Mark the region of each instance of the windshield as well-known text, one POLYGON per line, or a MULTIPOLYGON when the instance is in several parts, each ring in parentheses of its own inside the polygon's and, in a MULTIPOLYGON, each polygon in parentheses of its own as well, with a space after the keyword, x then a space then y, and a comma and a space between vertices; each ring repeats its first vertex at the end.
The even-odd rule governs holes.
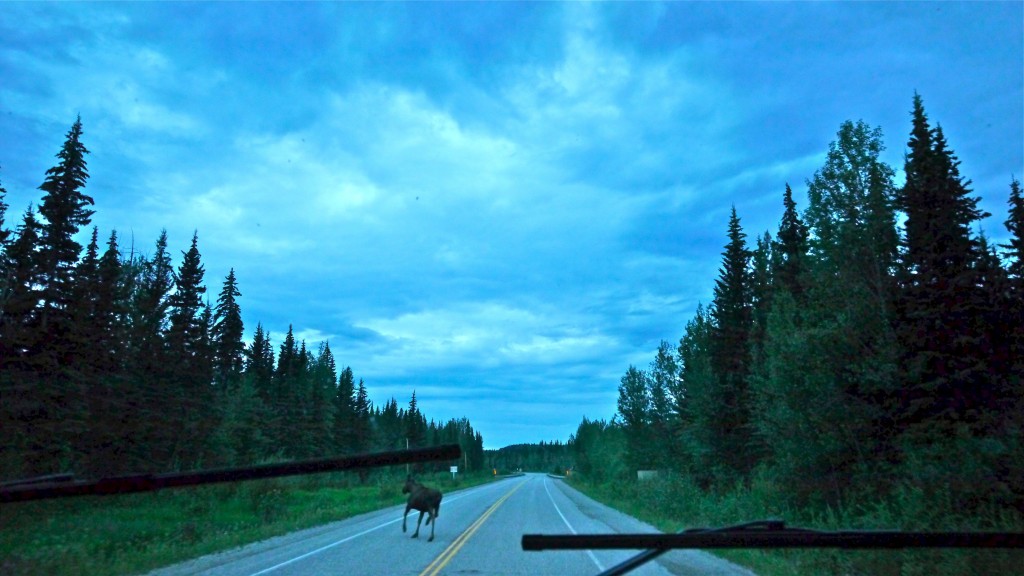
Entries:
MULTIPOLYGON (((410 474, 449 492, 521 472, 535 473, 666 531, 784 517, 791 524, 837 529, 1023 530, 1024 526, 1024 199, 1024 14, 1021 3, 708 3, 6 3, 0 23, 0 482, 59 473, 82 479, 251 465, 458 444, 459 459, 134 497, 124 507, 153 511, 131 527, 89 515, 120 499, 4 505, 0 572, 134 573, 408 500, 399 490, 410 474), (71 537, 72 525, 94 526, 97 536, 71 537), (142 550, 154 541, 171 543, 154 558, 142 550), (343 512, 332 497, 362 503, 343 512), (217 507, 234 498, 243 515, 217 507), (174 508, 191 517, 164 518, 174 508)), ((1011 553, 957 552, 947 556, 825 552, 725 554, 730 562, 759 572, 996 571, 1021 561, 1011 553)))

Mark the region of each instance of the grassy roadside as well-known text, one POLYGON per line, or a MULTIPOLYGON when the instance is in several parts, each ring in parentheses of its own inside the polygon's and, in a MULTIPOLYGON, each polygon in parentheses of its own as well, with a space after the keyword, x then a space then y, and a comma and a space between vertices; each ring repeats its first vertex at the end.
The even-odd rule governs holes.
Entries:
MULTIPOLYGON (((964 517, 944 499, 909 492, 891 501, 864 501, 841 510, 791 510, 779 505, 782 487, 763 480, 717 493, 704 492, 680 476, 644 482, 589 482, 578 477, 569 477, 573 486, 596 500, 642 520, 665 532, 675 532, 685 528, 723 526, 754 520, 779 518, 794 526, 831 530, 851 529, 855 530, 886 529, 923 530, 1024 531, 1024 517, 1012 510, 992 509, 972 517, 964 517)), ((806 550, 748 550, 715 550, 714 554, 745 567, 762 576, 852 574, 869 574, 881 576, 948 576, 968 574, 1017 575, 1024 564, 1024 552, 1016 550, 874 550, 848 551, 832 549, 806 550)))
MULTIPOLYGON (((4 505, 0 510, 0 574, 38 575, 93 575, 136 574, 189 559, 405 502, 400 490, 405 473, 376 476, 361 486, 353 476, 340 473, 159 491, 155 493, 105 497, 82 497, 4 505)), ((454 481, 448 473, 420 477, 421 481, 446 492, 492 481, 491 474, 461 475, 454 481)))

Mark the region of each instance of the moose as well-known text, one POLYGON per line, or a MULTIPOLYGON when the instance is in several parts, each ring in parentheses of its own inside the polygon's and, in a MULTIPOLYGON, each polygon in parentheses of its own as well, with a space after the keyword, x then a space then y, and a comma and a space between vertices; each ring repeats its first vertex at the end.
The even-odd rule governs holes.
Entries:
POLYGON ((406 532, 406 519, 410 510, 414 509, 419 511, 417 526, 412 538, 417 538, 424 513, 428 515, 426 523, 431 525, 431 534, 427 542, 433 541, 435 528, 442 496, 439 490, 427 487, 417 482, 409 474, 402 489, 403 494, 409 494, 402 527, 403 533, 406 532))

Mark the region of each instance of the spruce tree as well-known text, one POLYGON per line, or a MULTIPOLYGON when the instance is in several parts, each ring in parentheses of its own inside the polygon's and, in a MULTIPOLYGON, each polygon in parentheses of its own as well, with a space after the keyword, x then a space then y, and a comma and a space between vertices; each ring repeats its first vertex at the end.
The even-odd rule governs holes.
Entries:
POLYGON ((66 136, 65 142, 57 157, 60 161, 57 166, 47 170, 45 180, 39 187, 44 193, 39 212, 44 219, 39 240, 39 255, 41 290, 41 313, 36 327, 42 338, 40 369, 51 375, 74 370, 73 356, 74 340, 80 336, 71 319, 74 295, 75 270, 82 248, 74 238, 80 228, 89 224, 94 211, 86 207, 94 204, 94 200, 83 192, 88 176, 85 155, 89 152, 81 142, 82 126, 79 116, 66 136))
POLYGON ((426 439, 425 429, 425 423, 422 415, 418 408, 415 389, 411 397, 408 410, 405 415, 405 436, 409 448, 415 448, 424 447, 426 439))
POLYGON ((4 200, 7 192, 0 181, 0 291, 3 287, 4 271, 3 265, 5 249, 11 232, 4 227, 6 212, 8 206, 4 200))
POLYGON ((214 325, 212 333, 214 344, 214 372, 217 383, 223 387, 238 381, 243 370, 245 347, 243 340, 244 330, 240 307, 236 299, 242 295, 238 289, 233 267, 226 278, 218 298, 214 314, 214 325))
POLYGON ((710 422, 715 416, 719 388, 712 369, 710 348, 712 339, 713 322, 707 309, 699 303, 694 318, 688 322, 678 348, 680 376, 672 390, 676 413, 680 423, 680 438, 684 447, 682 460, 678 463, 679 469, 693 473, 701 484, 710 481, 714 457, 713 453, 710 422))
POLYGON ((971 227, 987 215, 977 207, 979 198, 970 196, 969 183, 959 175, 959 161, 948 146, 941 127, 931 128, 920 97, 914 94, 913 124, 905 165, 906 183, 898 194, 898 204, 907 217, 899 270, 900 342, 904 350, 906 401, 906 420, 920 430, 936 426, 949 427, 960 421, 974 427, 985 406, 991 405, 993 392, 987 361, 991 353, 982 323, 985 314, 976 306, 982 299, 977 263, 981 255, 978 239, 972 236, 971 227))
POLYGON ((723 466, 723 472, 743 474, 752 469, 756 459, 750 425, 750 401, 747 382, 751 368, 751 342, 753 327, 752 300, 752 283, 750 267, 751 254, 747 247, 740 221, 733 206, 727 231, 729 240, 723 253, 722 266, 715 283, 713 304, 710 309, 713 323, 709 345, 710 361, 717 389, 712 392, 715 417, 706 419, 712 451, 723 466))
POLYGON ((357 390, 355 404, 355 416, 352 435, 353 439, 351 447, 351 451, 357 453, 365 452, 371 449, 373 439, 372 436, 372 425, 371 420, 374 409, 368 397, 368 393, 362 379, 360 379, 357 390))
POLYGON ((183 253, 183 261, 174 275, 175 291, 169 298, 169 324, 166 337, 171 368, 169 372, 170 379, 166 384, 172 393, 172 401, 179 420, 173 458, 178 463, 194 464, 204 448, 210 426, 213 392, 211 386, 212 376, 208 354, 206 307, 202 298, 206 290, 203 284, 204 270, 198 248, 198 236, 194 233, 190 249, 183 253))
POLYGON ((183 260, 174 276, 175 291, 169 298, 169 325, 167 333, 169 347, 184 367, 191 367, 194 371, 203 330, 202 320, 203 296, 207 290, 203 284, 204 270, 198 248, 198 234, 194 233, 190 249, 183 253, 183 260))
POLYGON ((254 334, 253 341, 246 351, 246 358, 245 373, 252 381, 257 394, 265 403, 269 402, 274 395, 273 389, 274 355, 269 334, 264 331, 261 323, 259 323, 254 334))
POLYGON ((5 279, 0 300, 0 368, 18 368, 26 371, 31 357, 36 351, 38 344, 38 333, 31 328, 37 323, 38 310, 36 306, 38 299, 37 287, 40 283, 40 269, 37 250, 41 226, 36 219, 33 209, 29 206, 4 255, 5 279))
POLYGON ((803 295, 806 270, 808 231, 797 211, 790 187, 787 182, 783 198, 784 212, 777 235, 777 239, 772 246, 772 281, 777 290, 785 290, 800 302, 803 295))
POLYGON ((355 434, 357 413, 356 406, 356 393, 354 376, 351 367, 345 367, 339 376, 333 401, 334 407, 334 420, 333 431, 335 447, 335 451, 340 454, 351 453, 357 451, 355 434))

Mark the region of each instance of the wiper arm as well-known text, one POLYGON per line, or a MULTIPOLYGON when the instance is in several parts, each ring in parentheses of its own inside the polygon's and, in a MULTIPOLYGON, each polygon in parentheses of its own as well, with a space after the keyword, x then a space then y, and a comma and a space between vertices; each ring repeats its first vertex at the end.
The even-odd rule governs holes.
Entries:
POLYGON ((522 537, 522 549, 526 551, 604 549, 645 549, 648 550, 602 573, 606 576, 623 574, 673 549, 770 548, 828 548, 861 549, 936 548, 1024 548, 1024 532, 922 532, 882 530, 826 531, 801 528, 787 528, 782 520, 763 520, 721 528, 701 528, 685 530, 676 534, 643 534, 545 535, 527 534, 522 537))
POLYGON ((59 474, 8 482, 0 485, 0 503, 6 503, 51 498, 85 495, 108 495, 150 491, 168 488, 307 474, 434 461, 453 460, 461 457, 460 445, 453 444, 427 448, 363 454, 343 457, 300 461, 244 467, 159 474, 140 474, 90 480, 75 480, 72 474, 59 474))

